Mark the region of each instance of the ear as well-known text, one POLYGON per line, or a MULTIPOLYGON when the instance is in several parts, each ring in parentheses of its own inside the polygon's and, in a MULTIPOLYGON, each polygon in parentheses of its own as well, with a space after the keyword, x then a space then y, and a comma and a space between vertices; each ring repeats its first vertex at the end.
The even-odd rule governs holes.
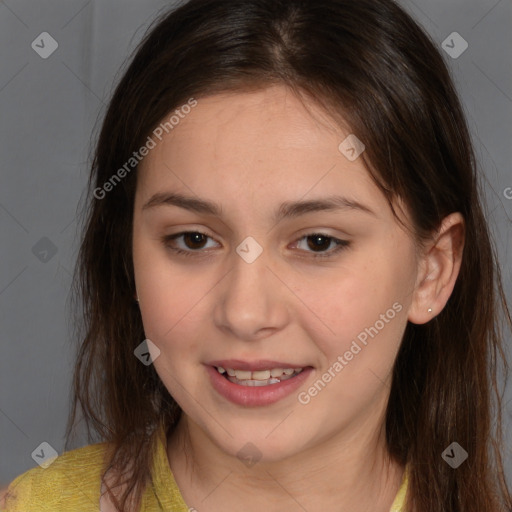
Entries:
POLYGON ((423 324, 429 321, 436 315, 440 313, 445 306, 452 292, 460 270, 464 245, 464 236, 465 232, 464 219, 460 213, 452 213, 443 219, 441 226, 432 239, 425 247, 419 263, 419 269, 412 302, 408 312, 408 321, 417 324, 423 324))

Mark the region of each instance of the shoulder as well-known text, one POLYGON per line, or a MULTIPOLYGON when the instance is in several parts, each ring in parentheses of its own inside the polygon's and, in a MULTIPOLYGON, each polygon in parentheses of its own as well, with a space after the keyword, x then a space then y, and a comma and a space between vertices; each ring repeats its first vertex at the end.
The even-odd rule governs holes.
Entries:
POLYGON ((63 453, 45 467, 35 467, 16 477, 0 497, 1 510, 7 512, 43 512, 50 511, 54 512, 66 510, 68 512, 97 509, 99 504, 101 476, 104 467, 107 443, 97 443, 63 453))

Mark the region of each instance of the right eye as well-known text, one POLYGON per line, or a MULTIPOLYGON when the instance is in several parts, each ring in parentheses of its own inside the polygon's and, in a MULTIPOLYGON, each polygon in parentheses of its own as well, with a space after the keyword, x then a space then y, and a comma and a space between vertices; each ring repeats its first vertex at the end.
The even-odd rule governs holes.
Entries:
POLYGON ((203 252, 205 239, 211 238, 207 234, 196 231, 188 231, 171 235, 167 235, 162 238, 162 243, 168 248, 178 254, 188 256, 194 256, 194 253, 203 252), (176 247, 174 242, 182 237, 186 247, 176 247))

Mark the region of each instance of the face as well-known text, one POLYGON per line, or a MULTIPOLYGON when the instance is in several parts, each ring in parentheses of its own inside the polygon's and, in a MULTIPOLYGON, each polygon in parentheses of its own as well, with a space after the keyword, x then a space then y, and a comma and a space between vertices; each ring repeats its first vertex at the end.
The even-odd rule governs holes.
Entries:
POLYGON ((405 327, 418 269, 416 245, 393 216, 389 205, 366 171, 361 158, 349 160, 339 148, 350 132, 337 127, 313 104, 305 105, 285 87, 273 87, 257 92, 218 95, 202 99, 144 158, 139 172, 134 210, 133 253, 136 286, 146 337, 161 350, 153 362, 158 375, 184 412, 184 416, 225 454, 236 455, 249 441, 257 447, 264 461, 279 460, 319 446, 335 436, 356 434, 361 428, 377 428, 382 424, 393 365, 405 327), (234 375, 245 383, 231 382, 214 367, 244 371, 234 375), (281 370, 301 368, 303 372, 287 375, 281 370), (337 196, 336 206, 320 205, 337 196), (178 195, 193 199, 197 202, 176 201, 178 195), (248 387, 246 379, 261 384, 248 387), (198 200, 214 203, 208 208, 198 200))

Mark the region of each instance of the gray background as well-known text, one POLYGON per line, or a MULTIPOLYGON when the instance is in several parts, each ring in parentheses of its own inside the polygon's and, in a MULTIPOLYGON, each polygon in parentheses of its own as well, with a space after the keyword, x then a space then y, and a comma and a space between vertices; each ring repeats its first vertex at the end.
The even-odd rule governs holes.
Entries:
MULTIPOLYGON (((1 345, 0 372, 0 411, 1 453, 0 486, 36 464, 30 454, 45 440, 59 453, 63 451, 74 349, 68 303, 72 272, 78 248, 77 210, 86 182, 92 142, 120 67, 141 38, 147 26, 162 9, 172 6, 173 2, 158 0, 59 0, 0 0, 0 177, 0 227, 1 241, 0 292, 1 345), (58 43, 58 49, 45 60, 30 46, 42 32, 48 32, 58 43)), ((510 301, 511 295, 511 273, 510 269, 512 201, 511 147, 512 117, 512 61, 511 0, 408 0, 401 2, 430 33, 440 48, 450 34, 457 31, 470 45, 456 60, 441 50, 451 68, 466 111, 480 162, 484 170, 488 209, 503 268, 503 276, 510 301)), ((512 417, 512 391, 509 385, 505 401, 505 419, 510 440, 512 417)), ((505 454, 509 476, 512 468, 509 449, 505 454)), ((447 41, 458 50, 460 43, 447 41)))

